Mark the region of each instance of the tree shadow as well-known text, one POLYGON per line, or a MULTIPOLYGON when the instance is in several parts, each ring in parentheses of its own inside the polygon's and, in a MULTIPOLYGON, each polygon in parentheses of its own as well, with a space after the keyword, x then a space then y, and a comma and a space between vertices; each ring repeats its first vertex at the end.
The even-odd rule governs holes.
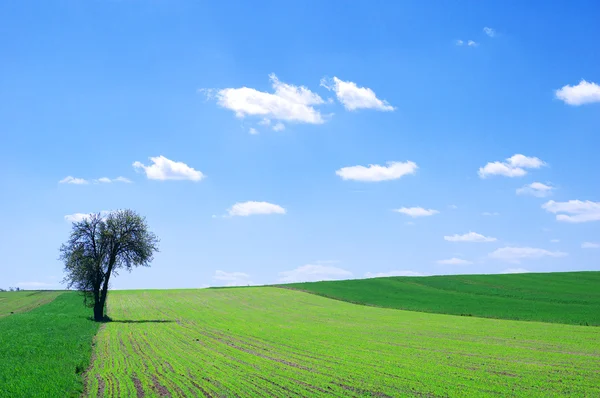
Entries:
MULTIPOLYGON (((118 323, 133 324, 156 323, 171 323, 176 322, 172 320, 156 319, 140 320, 118 319, 113 319, 108 316, 104 316, 103 320, 96 322, 103 323, 118 323)), ((88 319, 94 321, 94 317, 88 317, 88 319)))

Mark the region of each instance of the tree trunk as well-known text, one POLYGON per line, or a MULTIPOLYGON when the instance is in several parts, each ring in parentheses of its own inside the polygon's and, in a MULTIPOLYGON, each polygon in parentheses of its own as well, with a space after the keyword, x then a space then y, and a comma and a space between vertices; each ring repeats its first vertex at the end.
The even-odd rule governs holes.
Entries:
POLYGON ((96 322, 100 322, 104 320, 104 316, 103 312, 104 310, 104 306, 102 302, 102 300, 96 300, 95 299, 93 311, 94 309, 94 319, 96 322))

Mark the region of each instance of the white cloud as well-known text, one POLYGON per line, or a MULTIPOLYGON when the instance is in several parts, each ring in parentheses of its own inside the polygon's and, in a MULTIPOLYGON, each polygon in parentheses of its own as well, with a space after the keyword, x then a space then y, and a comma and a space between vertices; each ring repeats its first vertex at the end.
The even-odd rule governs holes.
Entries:
POLYGON ((343 81, 336 77, 332 79, 323 78, 320 85, 329 90, 333 90, 339 100, 347 110, 352 111, 359 109, 373 109, 381 111, 393 111, 395 108, 388 103, 387 101, 378 99, 373 91, 369 88, 363 87, 358 87, 355 82, 343 81))
POLYGON ((308 264, 299 267, 293 270, 281 272, 279 274, 279 282, 284 283, 303 282, 307 282, 325 280, 345 279, 350 278, 353 274, 349 271, 335 266, 319 264, 308 264))
POLYGON ((482 216, 497 216, 501 215, 497 212, 484 212, 480 214, 482 214, 482 216))
POLYGON ((586 249, 595 249, 600 248, 600 243, 588 242, 584 242, 581 244, 581 248, 586 249))
POLYGON ((594 221, 600 221, 600 202, 574 200, 570 200, 566 202, 557 202, 550 200, 542 205, 542 208, 549 212, 556 214, 556 219, 556 220, 561 221, 575 223, 594 221), (557 214, 558 213, 567 213, 565 214, 557 214))
POLYGON ((132 181, 124 177, 120 176, 119 177, 112 179, 111 179, 107 177, 103 177, 93 181, 96 183, 110 183, 117 182, 128 183, 132 183, 132 181))
POLYGON ((462 46, 464 44, 463 40, 459 40, 461 39, 457 40, 456 39, 455 44, 458 46, 462 46))
POLYGON ((234 204, 228 211, 228 216, 246 216, 255 215, 278 214, 286 214, 286 209, 278 205, 266 202, 250 201, 245 202, 239 202, 234 204))
POLYGON ((249 134, 254 135, 260 134, 259 133, 259 131, 254 128, 250 127, 252 128, 249 128, 249 134))
POLYGON ((559 89, 555 93, 556 97, 568 104, 576 106, 589 103, 600 102, 600 85, 582 79, 579 84, 574 86, 566 85, 559 89))
POLYGON ((427 209, 420 207, 414 207, 406 208, 408 207, 403 207, 401 208, 392 210, 395 212, 401 213, 409 216, 414 218, 419 217, 431 216, 436 214, 440 212, 439 211, 432 209, 427 209))
POLYGON ((485 34, 492 38, 496 36, 496 31, 492 28, 488 27, 484 27, 483 30, 485 34))
POLYGON ((412 271, 408 270, 391 270, 393 271, 385 272, 373 273, 369 272, 365 273, 364 276, 366 278, 392 277, 397 276, 406 276, 410 277, 415 276, 425 276, 425 275, 419 272, 412 271))
POLYGON ((536 157, 528 157, 521 154, 515 154, 504 162, 499 162, 499 161, 487 163, 484 167, 480 168, 478 172, 480 178, 485 178, 494 175, 501 175, 509 177, 520 177, 526 175, 527 173, 526 169, 536 169, 546 165, 546 163, 536 157))
POLYGON ((448 204, 448 208, 455 210, 458 209, 458 206, 453 204, 449 205, 448 204))
POLYGON ((544 249, 527 247, 503 247, 505 248, 500 248, 489 254, 489 257, 510 262, 517 263, 524 259, 536 259, 544 257, 562 257, 567 256, 567 253, 558 251, 549 251, 544 249))
POLYGON ((467 44, 467 45, 471 47, 475 47, 478 46, 478 43, 474 42, 476 41, 470 40, 469 40, 467 44))
POLYGON ((285 125, 283 123, 279 122, 272 127, 273 130, 278 132, 281 131, 285 130, 285 125))
POLYGON ((514 274, 523 273, 527 273, 532 272, 528 270, 523 268, 509 268, 504 270, 500 273, 505 274, 514 274))
POLYGON ((469 232, 462 235, 457 234, 449 236, 444 236, 444 240, 454 242, 476 242, 480 243, 489 242, 493 242, 497 240, 496 238, 492 237, 487 237, 483 235, 479 234, 475 232, 469 232))
MULTIPOLYGON (((79 222, 89 218, 92 214, 97 214, 95 213, 75 213, 73 214, 66 215, 65 214, 64 219, 69 222, 79 222)), ((111 212, 106 210, 102 210, 99 214, 103 217, 109 214, 111 212)))
POLYGON ((384 166, 371 164, 367 167, 361 165, 346 167, 344 167, 336 171, 336 174, 344 180, 351 180, 367 182, 378 182, 398 179, 405 175, 414 174, 418 168, 417 164, 411 161, 407 161, 405 162, 386 162, 387 166, 384 166))
POLYGON ((145 165, 138 161, 134 162, 133 166, 135 169, 144 171, 148 179, 155 180, 184 180, 199 181, 205 177, 203 173, 194 169, 183 162, 179 162, 173 161, 161 155, 157 157, 149 157, 153 164, 148 166, 145 165))
POLYGON ((220 270, 216 270, 213 279, 217 281, 226 282, 226 286, 244 286, 251 285, 254 283, 250 279, 250 275, 242 272, 228 272, 220 270))
POLYGON ((260 125, 265 126, 269 126, 271 123, 270 119, 264 118, 259 122, 257 123, 260 125))
POLYGON ((550 242, 553 243, 558 243, 561 241, 558 239, 551 239, 550 242))
POLYGON ((63 179, 59 181, 59 183, 68 184, 72 184, 81 185, 90 183, 86 180, 81 178, 77 178, 70 176, 68 176, 63 179))
POLYGON ((549 185, 544 184, 539 182, 534 182, 517 189, 516 192, 517 195, 528 195, 538 197, 546 197, 552 194, 555 188, 549 185))
POLYGON ((438 260, 437 263, 443 265, 465 265, 472 264, 472 262, 467 260, 456 258, 449 258, 451 259, 438 260))
MULTIPOLYGON (((215 95, 218 105, 224 108, 232 110, 240 119, 249 116, 263 117, 261 124, 266 125, 270 124, 271 119, 302 123, 319 124, 324 122, 322 115, 314 106, 324 104, 324 100, 317 94, 305 87, 292 85, 280 82, 275 74, 269 74, 274 93, 269 93, 246 87, 236 88, 229 88, 217 90, 215 95)), ((211 97, 212 91, 205 89, 211 97)))

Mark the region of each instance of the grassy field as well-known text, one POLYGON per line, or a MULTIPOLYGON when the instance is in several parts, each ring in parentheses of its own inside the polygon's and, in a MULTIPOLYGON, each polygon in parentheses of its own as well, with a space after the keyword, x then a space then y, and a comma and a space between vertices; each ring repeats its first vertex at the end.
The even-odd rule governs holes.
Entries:
POLYGON ((114 291, 109 298, 109 315, 114 319, 99 332, 94 354, 95 359, 88 375, 88 391, 91 396, 296 396, 300 397, 313 396, 525 396, 529 397, 576 396, 600 396, 600 328, 432 314, 356 305, 292 290, 263 287, 257 288, 148 291, 114 291))
POLYGON ((464 275, 421 277, 395 277, 353 280, 289 284, 282 286, 355 303, 390 308, 437 313, 506 319, 525 320, 582 325, 600 325, 600 272, 569 272, 567 273, 542 273, 499 275, 464 275))
POLYGON ((0 318, 14 313, 25 312, 54 300, 57 296, 63 293, 62 291, 20 291, 18 292, 0 292, 0 318))
POLYGON ((67 397, 80 395, 83 390, 82 372, 89 366, 92 349, 92 340, 100 325, 89 320, 90 310, 82 306, 82 298, 74 292, 56 292, 53 296, 50 292, 37 295, 28 295, 30 292, 6 293, 7 300, 0 301, 0 312, 7 312, 5 305, 9 305, 11 309, 37 307, 33 310, 0 318, 0 397, 67 397), (44 305, 39 305, 43 300, 48 300, 55 299, 44 305), (31 297, 45 298, 34 302, 31 297))

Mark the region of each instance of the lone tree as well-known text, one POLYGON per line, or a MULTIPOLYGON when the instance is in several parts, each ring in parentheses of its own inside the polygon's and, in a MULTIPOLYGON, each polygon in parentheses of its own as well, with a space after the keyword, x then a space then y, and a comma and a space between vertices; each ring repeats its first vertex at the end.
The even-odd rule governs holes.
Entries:
POLYGON ((60 249, 60 259, 64 262, 66 275, 64 281, 69 289, 73 287, 83 293, 85 305, 94 308, 94 321, 104 321, 104 311, 111 275, 117 275, 120 269, 131 271, 133 267, 142 266, 149 266, 155 252, 157 252, 159 239, 148 229, 145 218, 131 210, 117 210, 104 216, 99 213, 90 215, 81 221, 73 223, 70 238, 60 249))

